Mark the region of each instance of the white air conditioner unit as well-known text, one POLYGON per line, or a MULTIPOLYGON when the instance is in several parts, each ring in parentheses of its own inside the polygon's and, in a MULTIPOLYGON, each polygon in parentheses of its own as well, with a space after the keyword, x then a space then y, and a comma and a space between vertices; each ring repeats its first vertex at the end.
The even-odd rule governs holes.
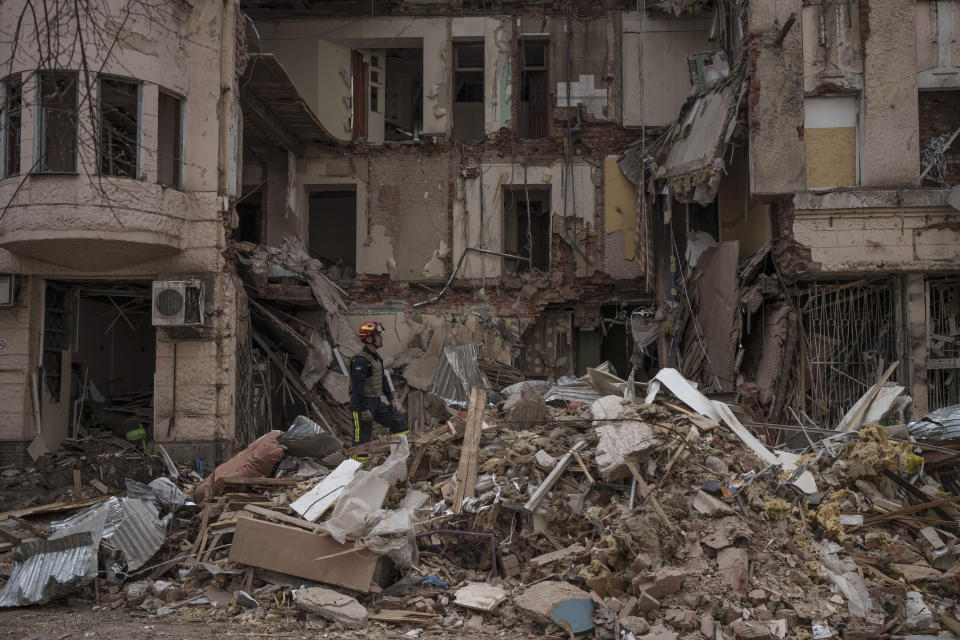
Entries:
POLYGON ((197 279, 182 281, 154 281, 152 291, 152 325, 173 326, 202 325, 204 320, 204 284, 197 279))

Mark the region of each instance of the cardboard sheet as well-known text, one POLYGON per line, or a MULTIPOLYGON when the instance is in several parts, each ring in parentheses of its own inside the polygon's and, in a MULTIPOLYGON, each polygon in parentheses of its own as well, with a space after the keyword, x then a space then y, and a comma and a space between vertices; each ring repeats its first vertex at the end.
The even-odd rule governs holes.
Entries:
POLYGON ((270 570, 365 593, 369 591, 370 585, 381 556, 350 541, 342 544, 326 535, 321 535, 296 527, 245 517, 239 518, 230 554, 230 561, 270 570))

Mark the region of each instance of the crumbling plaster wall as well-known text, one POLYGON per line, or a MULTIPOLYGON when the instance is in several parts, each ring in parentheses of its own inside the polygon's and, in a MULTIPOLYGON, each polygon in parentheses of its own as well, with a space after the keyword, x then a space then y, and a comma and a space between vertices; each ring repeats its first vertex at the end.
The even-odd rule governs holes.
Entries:
MULTIPOLYGON (((390 145, 382 150, 369 149, 349 157, 337 156, 299 159, 295 180, 295 212, 279 220, 278 213, 282 208, 272 190, 268 190, 271 205, 268 211, 268 244, 277 245, 282 237, 296 237, 304 244, 309 236, 309 196, 313 190, 340 186, 357 191, 357 219, 356 250, 358 274, 388 274, 392 280, 417 281, 441 278, 447 273, 443 262, 448 253, 449 233, 449 192, 451 155, 441 153, 423 153, 409 145, 390 145)), ((276 181, 286 184, 286 176, 277 176, 276 181)))
MULTIPOLYGON (((523 187, 524 173, 521 164, 484 164, 478 177, 469 177, 458 184, 453 205, 453 264, 457 263, 467 247, 503 252, 504 243, 503 186, 523 187)), ((591 165, 578 161, 568 169, 559 161, 546 166, 528 165, 527 170, 527 185, 551 186, 551 237, 558 235, 565 238, 563 213, 569 218, 576 218, 578 230, 588 233, 596 228, 596 187, 593 182, 591 165), (564 208, 565 189, 567 201, 564 208)), ((466 278, 496 278, 503 274, 503 258, 469 252, 458 276, 466 278)), ((577 276, 588 276, 588 266, 578 261, 577 276)))
POLYGON ((710 19, 685 19, 652 18, 633 11, 622 13, 622 54, 621 58, 623 85, 623 125, 628 127, 641 126, 663 126, 673 122, 691 90, 687 60, 688 54, 716 49, 716 43, 708 40, 710 19))
POLYGON ((919 174, 919 155, 916 56, 917 52, 915 0, 871 0, 867 5, 865 20, 870 24, 864 30, 865 44, 863 118, 865 133, 863 137, 862 172, 862 184, 872 186, 910 185, 917 182, 919 174))
POLYGON ((454 39, 479 39, 484 42, 487 71, 484 81, 485 106, 484 111, 485 127, 488 133, 495 132, 510 115, 509 83, 502 82, 502 77, 510 74, 510 56, 509 45, 512 35, 510 20, 504 17, 454 17, 448 18, 356 17, 347 19, 306 20, 260 23, 263 50, 273 52, 290 72, 294 82, 322 123, 332 134, 344 140, 350 139, 350 132, 343 123, 351 114, 350 69, 349 53, 351 49, 377 49, 397 47, 423 47, 423 135, 450 135, 452 128, 452 61, 454 39), (346 84, 341 76, 347 73, 346 84))
POLYGON ((802 8, 802 27, 804 71, 804 89, 807 94, 815 94, 860 91, 863 87, 863 51, 860 24, 861 7, 859 1, 831 0, 807 0, 802 8))
POLYGON ((786 33, 781 46, 776 45, 780 29, 792 14, 800 16, 802 12, 801 0, 789 0, 773 3, 762 0, 751 0, 749 7, 748 38, 750 74, 750 93, 749 108, 751 192, 755 194, 775 194, 804 190, 804 150, 802 136, 804 119, 803 100, 803 46, 800 25, 796 24, 786 33))
POLYGON ((944 191, 934 190, 860 190, 824 194, 802 193, 796 195, 793 228, 796 241, 810 249, 812 262, 820 273, 854 273, 894 271, 952 271, 960 257, 960 224, 956 220, 956 211, 946 205, 944 191))
POLYGON ((626 178, 620 169, 617 156, 608 156, 604 161, 603 182, 605 242, 604 247, 604 264, 603 271, 616 279, 629 279, 643 276, 644 265, 636 259, 637 227, 637 187, 626 178))
MULTIPOLYGON (((361 313, 346 315, 347 325, 354 327, 367 320, 379 322, 385 327, 384 345, 380 352, 386 358, 394 357, 409 349, 421 349, 426 356, 439 359, 446 344, 476 344, 481 356, 507 363, 512 363, 516 343, 526 323, 518 318, 503 314, 489 306, 475 305, 469 314, 439 310, 372 309, 361 313)), ((343 336, 341 340, 342 350, 346 358, 363 347, 355 338, 343 336)))

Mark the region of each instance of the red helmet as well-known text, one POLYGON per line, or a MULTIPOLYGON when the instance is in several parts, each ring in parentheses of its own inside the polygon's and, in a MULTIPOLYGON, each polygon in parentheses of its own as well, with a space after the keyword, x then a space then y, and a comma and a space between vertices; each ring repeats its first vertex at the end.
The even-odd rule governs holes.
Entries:
POLYGON ((357 334, 361 342, 365 342, 367 338, 385 332, 384 328, 379 322, 368 321, 361 324, 358 330, 357 334))

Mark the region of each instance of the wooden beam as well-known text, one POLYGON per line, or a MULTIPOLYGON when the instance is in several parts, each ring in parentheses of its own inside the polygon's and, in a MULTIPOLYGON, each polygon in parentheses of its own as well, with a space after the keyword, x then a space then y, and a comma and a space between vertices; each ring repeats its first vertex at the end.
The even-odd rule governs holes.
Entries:
POLYGON ((462 510, 462 504, 464 499, 475 496, 480 439, 483 426, 483 414, 486 407, 487 390, 475 386, 471 391, 471 395, 465 432, 457 474, 457 485, 455 491, 452 509, 454 514, 460 514, 462 510))
POLYGON ((640 494, 650 502, 658 516, 667 527, 672 531, 676 530, 675 526, 664 511, 640 473, 635 463, 629 459, 625 460, 627 466, 637 482, 637 486, 640 490, 640 494))
POLYGON ((109 499, 110 495, 104 495, 91 498, 70 503, 61 501, 27 508, 13 510, 0 513, 0 521, 8 519, 12 517, 27 517, 35 515, 42 515, 65 512, 75 510, 102 502, 109 499))

